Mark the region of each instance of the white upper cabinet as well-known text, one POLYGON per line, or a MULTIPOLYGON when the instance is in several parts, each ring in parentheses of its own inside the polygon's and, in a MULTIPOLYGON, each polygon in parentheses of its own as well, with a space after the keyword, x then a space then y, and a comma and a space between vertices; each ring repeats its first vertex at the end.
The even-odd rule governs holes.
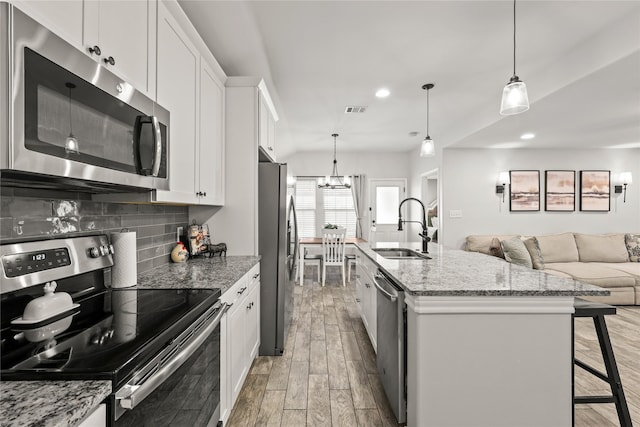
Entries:
POLYGON ((83 1, 79 0, 14 0, 9 3, 11 3, 64 39, 71 44, 81 49, 83 45, 83 1))
POLYGON ((156 25, 156 12, 157 2, 153 0, 118 1, 112 0, 97 1, 93 0, 85 0, 84 5, 84 36, 83 43, 85 51, 93 50, 95 45, 99 47, 102 55, 91 54, 102 64, 120 76, 139 90, 146 94, 152 94, 154 88, 155 64, 154 60, 156 25))
POLYGON ((63 0, 15 0, 14 4, 25 12, 73 45, 87 54, 148 96, 154 99, 155 81, 155 68, 156 16, 157 0, 118 1, 76 0, 71 1, 63 0))
POLYGON ((276 123, 278 118, 269 95, 263 82, 261 82, 258 100, 258 130, 259 128, 258 141, 259 145, 269 156, 274 162, 276 159, 276 153, 275 149, 276 139, 276 123))
POLYGON ((169 163, 170 191, 156 191, 156 201, 196 204, 198 200, 195 171, 196 152, 197 86, 199 70, 199 53, 195 46, 187 36, 171 13, 161 3, 158 10, 157 97, 158 103, 170 111, 170 136, 169 163))
POLYGON ((196 174, 200 196, 200 203, 210 205, 224 205, 224 193, 224 116, 224 86, 206 61, 202 58, 200 73, 200 93, 199 155, 195 162, 197 170, 196 174))

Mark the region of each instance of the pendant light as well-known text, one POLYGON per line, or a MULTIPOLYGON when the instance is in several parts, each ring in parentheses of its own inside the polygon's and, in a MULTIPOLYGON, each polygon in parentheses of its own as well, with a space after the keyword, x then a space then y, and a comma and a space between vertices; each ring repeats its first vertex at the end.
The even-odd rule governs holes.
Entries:
POLYGON ((331 135, 334 139, 333 164, 332 174, 327 176, 324 181, 318 184, 318 188, 329 188, 333 189, 338 188, 347 188, 347 189, 351 187, 349 179, 347 176, 341 177, 338 173, 336 154, 336 139, 339 135, 335 133, 331 135))
POLYGON ((427 119, 427 129, 426 136, 422 142, 421 146, 420 155, 422 157, 433 157, 435 154, 435 147, 434 142, 429 135, 429 90, 436 86, 432 83, 427 83, 422 86, 422 89, 427 91, 426 115, 427 119))
POLYGON ((516 74, 516 0, 514 0, 513 9, 513 75, 510 79, 509 83, 503 89, 500 114, 505 115, 511 115, 521 113, 529 109, 529 103, 526 86, 524 82, 522 82, 516 74))
POLYGON ((65 144, 65 152, 69 154, 78 154, 79 150, 78 142, 76 138, 74 137, 72 129, 71 106, 71 90, 77 86, 70 82, 64 84, 68 88, 69 96, 68 94, 69 102, 69 115, 70 131, 69 135, 66 139, 65 144))

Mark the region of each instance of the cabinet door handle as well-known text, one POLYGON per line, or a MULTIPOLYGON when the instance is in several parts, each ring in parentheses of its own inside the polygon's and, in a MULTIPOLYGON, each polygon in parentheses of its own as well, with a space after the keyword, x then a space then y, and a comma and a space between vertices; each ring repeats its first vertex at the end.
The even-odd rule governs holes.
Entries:
POLYGON ((268 149, 269 151, 273 151, 274 150, 272 146, 269 146, 268 149))
POLYGON ((105 58, 102 60, 106 63, 104 64, 110 64, 108 65, 114 66, 115 64, 115 59, 111 56, 107 57, 109 58, 105 58))
POLYGON ((206 194, 208 193, 204 192, 203 191, 202 196, 206 197, 208 195, 206 194))
POLYGON ((89 47, 88 49, 89 53, 94 54, 98 56, 102 55, 101 54, 101 49, 96 45, 92 46, 94 47, 89 47))
POLYGON ((240 289, 237 293, 240 295, 244 293, 247 288, 248 287, 244 287, 240 289))
POLYGON ((255 279, 259 277, 260 275, 261 274, 257 273, 253 275, 253 279, 255 279))
POLYGON ((247 309, 251 309, 253 307, 254 303, 255 302, 251 302, 251 303, 247 305, 247 309))

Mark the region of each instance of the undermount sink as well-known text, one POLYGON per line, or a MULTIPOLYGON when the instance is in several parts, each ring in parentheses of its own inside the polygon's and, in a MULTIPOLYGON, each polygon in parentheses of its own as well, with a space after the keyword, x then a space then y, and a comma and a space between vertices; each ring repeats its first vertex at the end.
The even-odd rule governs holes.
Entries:
POLYGON ((416 251, 411 249, 403 248, 372 248, 372 250, 381 256, 388 259, 432 259, 427 255, 416 251))

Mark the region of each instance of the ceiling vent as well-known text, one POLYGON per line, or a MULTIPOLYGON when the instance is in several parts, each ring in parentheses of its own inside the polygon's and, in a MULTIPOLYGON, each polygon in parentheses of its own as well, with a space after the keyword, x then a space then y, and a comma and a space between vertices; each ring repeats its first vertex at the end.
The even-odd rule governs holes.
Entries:
POLYGON ((365 112, 367 107, 365 106, 348 106, 345 108, 345 112, 346 114, 357 113, 363 113, 365 112))

